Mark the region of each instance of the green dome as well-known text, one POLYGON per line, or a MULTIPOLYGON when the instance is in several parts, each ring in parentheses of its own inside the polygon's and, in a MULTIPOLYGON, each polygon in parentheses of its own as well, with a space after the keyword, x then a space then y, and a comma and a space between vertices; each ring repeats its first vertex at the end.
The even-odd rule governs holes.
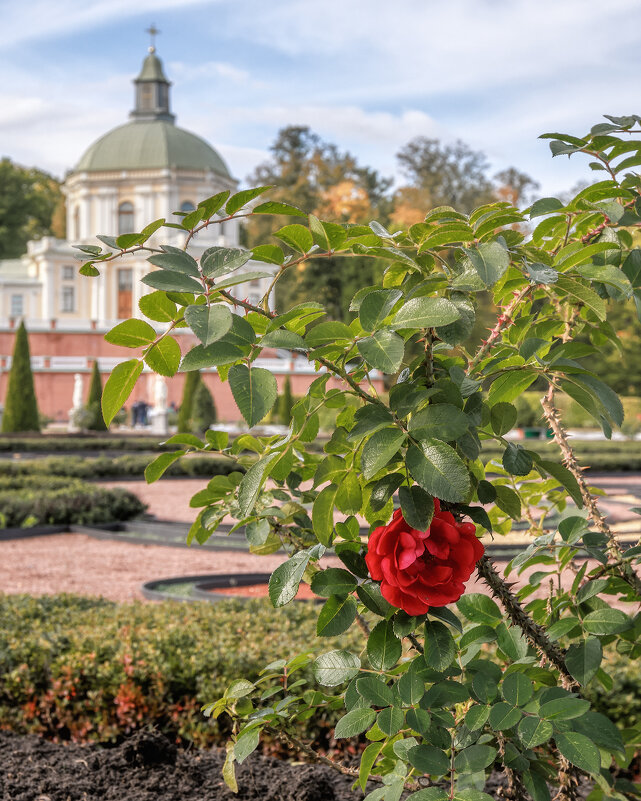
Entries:
POLYGON ((171 168, 195 170, 211 170, 226 177, 231 177, 228 168, 219 154, 205 141, 199 137, 164 120, 141 120, 127 123, 110 131, 91 145, 81 158, 73 172, 93 172, 171 168))

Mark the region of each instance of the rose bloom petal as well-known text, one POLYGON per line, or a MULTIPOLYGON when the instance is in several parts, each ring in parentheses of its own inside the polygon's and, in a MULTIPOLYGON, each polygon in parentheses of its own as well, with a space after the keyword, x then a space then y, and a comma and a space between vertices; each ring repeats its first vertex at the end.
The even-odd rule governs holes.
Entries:
POLYGON ((478 561, 484 554, 484 547, 475 535, 476 527, 470 522, 459 523, 451 512, 441 510, 439 499, 434 499, 435 513, 428 531, 420 532, 412 528, 404 519, 400 509, 396 510, 389 524, 375 529, 371 534, 365 559, 371 578, 380 582, 382 595, 389 603, 413 616, 426 614, 430 606, 443 606, 458 600, 465 591, 464 584, 471 576, 478 561))

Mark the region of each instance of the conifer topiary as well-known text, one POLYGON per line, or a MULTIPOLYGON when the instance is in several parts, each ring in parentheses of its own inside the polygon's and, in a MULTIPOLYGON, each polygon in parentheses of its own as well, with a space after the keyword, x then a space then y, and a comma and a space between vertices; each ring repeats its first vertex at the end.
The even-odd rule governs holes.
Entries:
POLYGON ((15 432, 40 431, 39 416, 30 361, 30 353, 27 332, 23 321, 17 330, 9 379, 2 422, 2 432, 15 432))
POLYGON ((290 377, 286 376, 283 388, 283 392, 279 399, 279 412, 280 422, 284 425, 289 425, 292 417, 292 410, 295 400, 292 393, 290 377))
POLYGON ((211 393, 205 383, 201 378, 193 397, 191 421, 191 431, 197 434, 201 434, 208 430, 217 418, 215 404, 211 393))
POLYGON ((101 407, 102 391, 102 381, 97 361, 94 361, 88 397, 86 407, 86 428, 90 430, 101 431, 109 430, 104 421, 101 407))
POLYGON ((184 385, 182 399, 178 414, 178 420, 177 425, 179 433, 187 433, 191 432, 191 420, 194 396, 196 389, 201 382, 200 371, 191 371, 187 373, 184 385))

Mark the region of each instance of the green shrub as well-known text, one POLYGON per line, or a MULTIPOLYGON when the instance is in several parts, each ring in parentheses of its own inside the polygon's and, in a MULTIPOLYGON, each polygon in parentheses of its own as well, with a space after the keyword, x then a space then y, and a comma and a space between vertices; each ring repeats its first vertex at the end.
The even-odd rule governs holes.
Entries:
POLYGON ((24 322, 21 322, 16 334, 13 354, 2 421, 2 432, 40 431, 40 424, 30 360, 30 352, 28 338, 24 322))
MULTIPOLYGON (((152 455, 142 454, 128 454, 115 457, 102 456, 96 457, 62 456, 14 460, 5 459, 0 461, 0 476, 10 476, 40 474, 55 476, 66 476, 89 479, 122 478, 143 478, 145 468, 152 459, 152 455)), ((244 472, 244 468, 228 457, 216 455, 185 457, 173 463, 165 472, 165 476, 175 476, 212 477, 216 475, 226 475, 234 471, 244 472)))
POLYGON ((91 435, 86 433, 77 435, 66 434, 56 435, 38 435, 12 436, 0 435, 0 452, 10 453, 29 452, 70 452, 74 453, 80 451, 145 451, 149 453, 160 450, 176 450, 177 446, 162 447, 158 445, 159 435, 132 436, 112 435, 91 435))
MULTIPOLYGON (((176 602, 116 604, 103 600, 62 595, 39 598, 0 595, 0 727, 24 733, 33 732, 58 739, 113 741, 132 731, 152 723, 168 735, 204 745, 224 742, 227 719, 212 720, 201 715, 200 706, 221 695, 237 675, 254 681, 266 664, 284 655, 290 657, 309 648, 314 639, 317 609, 305 601, 275 611, 267 601, 180 604, 176 602)), ((315 645, 322 649, 362 647, 361 632, 350 633, 315 645)), ((321 737, 336 720, 325 713, 307 721, 304 737, 321 737)))
POLYGON ((146 507, 135 495, 123 489, 103 489, 76 479, 36 474, 31 475, 0 476, 0 520, 5 527, 18 527, 36 525, 92 524, 127 520, 142 514, 146 507))
POLYGON ((199 371, 189 371, 186 376, 183 391, 183 395, 178 414, 178 433, 191 433, 191 422, 194 396, 197 389, 202 380, 199 371))
POLYGON ((290 378, 288 374, 285 379, 282 393, 278 398, 277 403, 277 407, 279 422, 283 425, 289 426, 292 418, 292 409, 296 401, 292 393, 290 378))
POLYGON ((101 405, 102 393, 102 381, 97 361, 94 361, 87 403, 85 408, 86 414, 86 420, 83 426, 90 430, 101 431, 107 431, 108 429, 104 421, 101 405))

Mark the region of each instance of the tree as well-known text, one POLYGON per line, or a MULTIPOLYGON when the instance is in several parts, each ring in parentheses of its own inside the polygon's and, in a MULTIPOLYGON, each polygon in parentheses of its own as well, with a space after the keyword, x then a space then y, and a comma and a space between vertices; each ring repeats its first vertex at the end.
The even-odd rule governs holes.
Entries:
POLYGON ((2 422, 2 433, 17 432, 40 431, 39 416, 30 361, 30 352, 27 331, 22 321, 16 333, 15 342, 2 422))
MULTIPOLYGON (((385 222, 391 209, 389 194, 391 179, 382 178, 374 169, 359 165, 354 156, 323 140, 306 126, 290 126, 280 130, 271 149, 272 159, 258 166, 248 180, 251 185, 275 185, 274 200, 283 200, 317 216, 327 216, 345 223, 366 223, 375 218, 385 222)), ((310 292, 327 307, 330 315, 337 320, 350 317, 348 309, 354 284, 376 283, 383 273, 372 259, 332 257, 320 265, 313 262, 302 263, 297 270, 288 272, 277 284, 276 307, 283 311, 310 297, 310 292)), ((246 241, 249 246, 267 243, 273 230, 269 220, 258 216, 247 222, 246 241)), ((280 217, 284 223, 300 221, 300 218, 280 217)))
POLYGON ((178 414, 178 420, 177 425, 179 433, 187 433, 191 432, 191 423, 193 404, 195 392, 202 379, 199 370, 187 372, 184 385, 182 399, 178 414))
POLYGON ((85 427, 90 430, 101 431, 109 430, 104 421, 101 407, 102 393, 102 382, 97 360, 94 361, 87 403, 85 408, 86 412, 86 418, 85 427))
POLYGON ((60 238, 65 237, 64 216, 64 199, 59 182, 52 176, 35 168, 28 168, 17 165, 7 158, 0 160, 0 259, 17 258, 26 252, 26 242, 51 234, 60 238))
POLYGON ((212 394, 201 377, 193 397, 191 424, 190 428, 192 432, 199 434, 206 432, 217 419, 216 410, 212 394))
POLYGON ((292 408, 295 402, 292 392, 291 385, 291 381, 289 375, 287 375, 283 387, 283 391, 279 399, 278 414, 280 421, 283 425, 289 425, 292 418, 292 408))

